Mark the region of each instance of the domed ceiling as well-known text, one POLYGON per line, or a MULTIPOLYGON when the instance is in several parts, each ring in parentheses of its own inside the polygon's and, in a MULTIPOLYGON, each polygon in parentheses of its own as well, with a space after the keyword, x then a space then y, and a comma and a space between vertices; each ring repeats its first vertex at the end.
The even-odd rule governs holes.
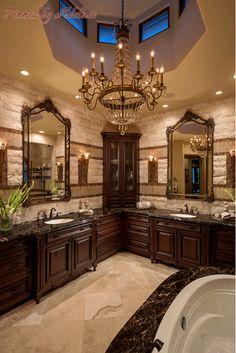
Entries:
MULTIPOLYGON (((168 104, 170 109, 185 105, 217 98, 214 91, 223 90, 223 96, 234 95, 234 0, 208 0, 190 0, 188 5, 180 17, 178 13, 178 1, 152 0, 141 1, 133 0, 125 0, 125 17, 129 19, 133 26, 130 38, 131 52, 131 61, 135 63, 135 54, 137 50, 141 53, 142 61, 142 70, 147 71, 150 59, 150 50, 155 49, 159 63, 163 63, 166 71, 165 80, 167 87, 167 97, 163 98, 157 109, 163 109, 161 104, 168 104), (169 5, 171 28, 157 35, 142 43, 138 43, 138 24, 169 5)), ((72 0, 74 4, 82 5, 97 14, 96 18, 88 20, 88 37, 86 38, 62 18, 55 20, 51 19, 44 25, 38 15, 38 9, 45 4, 45 0, 20 0, 1 0, 0 7, 0 34, 1 42, 0 73, 28 82, 33 86, 42 90, 50 96, 60 95, 78 104, 82 104, 81 100, 74 100, 81 83, 81 69, 90 62, 90 54, 92 50, 104 54, 107 73, 111 73, 114 59, 114 45, 96 43, 97 36, 96 32, 97 20, 112 23, 120 18, 120 0, 102 0, 98 1, 90 0, 72 0), (35 14, 27 18, 20 18, 19 12, 35 14), (30 72, 30 76, 24 77, 18 73, 24 69, 30 72)), ((58 1, 53 0, 46 3, 47 7, 54 13, 58 13, 58 1)))

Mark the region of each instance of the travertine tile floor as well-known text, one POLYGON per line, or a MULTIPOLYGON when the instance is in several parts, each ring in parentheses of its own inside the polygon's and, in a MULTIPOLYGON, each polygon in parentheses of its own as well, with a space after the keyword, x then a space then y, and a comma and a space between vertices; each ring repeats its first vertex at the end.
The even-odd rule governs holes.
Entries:
POLYGON ((0 353, 104 353, 111 341, 125 323, 153 291, 158 285, 176 270, 161 264, 151 264, 150 260, 133 254, 121 252, 99 264, 96 272, 87 273, 67 285, 44 297, 38 305, 31 301, 5 315, 0 318, 0 353))

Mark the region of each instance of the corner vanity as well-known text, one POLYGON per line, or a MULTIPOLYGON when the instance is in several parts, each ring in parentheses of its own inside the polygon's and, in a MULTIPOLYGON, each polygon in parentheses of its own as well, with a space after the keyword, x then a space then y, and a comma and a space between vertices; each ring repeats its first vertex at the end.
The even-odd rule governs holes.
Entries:
POLYGON ((234 235, 235 227, 233 222, 212 220, 207 214, 185 220, 171 216, 170 212, 161 210, 140 210, 132 209, 125 209, 95 210, 93 215, 86 216, 76 213, 65 215, 63 219, 70 219, 70 221, 53 225, 47 224, 42 220, 30 222, 14 226, 12 231, 6 236, 0 236, 0 314, 21 303, 32 298, 39 302, 40 298, 48 292, 55 289, 76 278, 88 270, 96 270, 97 264, 105 259, 122 250, 128 251, 149 258, 153 262, 160 262, 181 268, 196 266, 218 266, 230 268, 234 268, 234 248, 235 240, 234 235))

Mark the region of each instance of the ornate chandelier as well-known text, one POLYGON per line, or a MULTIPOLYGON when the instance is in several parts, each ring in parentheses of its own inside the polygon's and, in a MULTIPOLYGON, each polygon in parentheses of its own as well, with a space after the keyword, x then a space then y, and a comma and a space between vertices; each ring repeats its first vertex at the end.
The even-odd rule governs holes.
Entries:
POLYGON ((104 57, 101 53, 100 60, 101 69, 100 73, 96 71, 95 60, 95 53, 91 52, 92 67, 90 72, 86 67, 82 72, 82 86, 79 90, 83 96, 85 104, 89 110, 94 110, 99 102, 103 108, 103 112, 106 119, 111 123, 119 126, 119 131, 124 135, 128 125, 134 122, 141 112, 142 108, 146 105, 150 111, 153 111, 158 103, 157 101, 162 95, 166 88, 163 82, 163 77, 164 69, 163 65, 159 68, 155 68, 154 64, 155 53, 153 49, 150 54, 151 58, 151 66, 146 77, 141 73, 140 66, 140 54, 136 53, 136 61, 137 69, 135 74, 132 74, 130 63, 129 38, 130 29, 132 25, 126 20, 124 20, 124 0, 121 3, 122 12, 120 22, 114 25, 114 29, 118 45, 115 50, 115 63, 112 78, 108 78, 104 72, 104 57))
POLYGON ((202 137, 197 138, 197 136, 192 137, 190 140, 190 145, 193 152, 204 152, 211 149, 210 137, 208 139, 206 134, 205 139, 200 138, 202 137))

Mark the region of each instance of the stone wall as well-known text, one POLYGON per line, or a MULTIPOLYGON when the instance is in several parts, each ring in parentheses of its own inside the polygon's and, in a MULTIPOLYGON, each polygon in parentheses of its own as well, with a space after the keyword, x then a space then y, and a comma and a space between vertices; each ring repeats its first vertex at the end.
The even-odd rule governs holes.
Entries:
POLYGON ((167 170, 167 147, 166 130, 167 126, 173 126, 183 117, 185 112, 189 110, 205 119, 213 118, 215 123, 213 158, 213 183, 215 202, 212 204, 202 201, 187 200, 190 206, 195 205, 203 212, 207 213, 212 212, 216 209, 222 209, 223 202, 229 199, 224 189, 228 187, 232 187, 227 180, 232 179, 228 174, 232 174, 228 167, 227 159, 230 151, 235 149, 235 120, 234 97, 224 98, 212 101, 196 104, 174 110, 167 111, 160 113, 158 111, 142 118, 137 121, 137 125, 142 135, 140 142, 140 200, 150 200, 156 207, 176 209, 178 207, 183 207, 184 200, 167 200, 166 196, 167 170), (146 169, 148 165, 147 156, 152 155, 158 159, 158 183, 155 185, 148 184, 146 169))
MULTIPOLYGON (((131 126, 128 131, 141 132, 140 147, 140 200, 150 200, 156 207, 176 209, 183 206, 183 200, 167 200, 166 196, 167 170, 167 150, 166 127, 175 124, 184 114, 189 109, 205 119, 213 118, 215 122, 214 145, 213 175, 214 191, 216 201, 212 204, 202 201, 188 201, 189 206, 196 205, 203 212, 207 213, 222 209, 223 201, 228 200, 224 190, 232 179, 232 170, 230 177, 227 170, 228 166, 229 151, 235 149, 234 98, 232 97, 180 108, 176 110, 168 111, 162 113, 156 112, 137 120, 136 126, 131 126), (148 155, 152 155, 158 159, 158 170, 157 183, 148 184, 148 155)), ((62 115, 69 118, 72 124, 71 137, 71 185, 72 197, 70 202, 58 202, 21 209, 17 215, 15 221, 20 222, 33 219, 37 216, 38 210, 44 209, 48 212, 52 206, 65 213, 78 210, 80 201, 84 202, 88 198, 90 208, 102 207, 102 192, 103 154, 101 132, 107 130, 107 124, 100 115, 95 112, 87 112, 77 101, 73 103, 57 96, 50 97, 62 115), (88 184, 84 186, 78 186, 78 156, 85 153, 90 153, 88 172, 88 184)), ((26 84, 0 74, 0 142, 7 143, 7 184, 0 187, 0 192, 6 198, 11 190, 22 184, 22 140, 21 109, 24 104, 32 106, 45 99, 46 94, 26 84)))
MULTIPOLYGON (((72 196, 70 202, 62 202, 39 205, 21 209, 15 218, 15 221, 19 222, 32 219, 37 216, 38 210, 43 209, 49 211, 51 207, 55 207, 61 212, 66 213, 78 210, 80 201, 84 202, 88 198, 90 208, 102 207, 102 143, 101 132, 105 123, 103 119, 94 112, 89 112, 85 110, 80 102, 76 101, 73 103, 55 95, 51 99, 62 115, 70 119, 72 124, 71 135, 71 188, 72 196), (90 153, 88 176, 88 184, 85 186, 78 186, 78 155, 86 152, 90 153)), ((46 94, 24 83, 0 74, 0 142, 5 142, 7 145, 7 185, 0 185, 0 191, 3 196, 7 197, 12 189, 22 184, 22 136, 21 113, 22 106, 26 104, 32 107, 46 98, 46 94)))

